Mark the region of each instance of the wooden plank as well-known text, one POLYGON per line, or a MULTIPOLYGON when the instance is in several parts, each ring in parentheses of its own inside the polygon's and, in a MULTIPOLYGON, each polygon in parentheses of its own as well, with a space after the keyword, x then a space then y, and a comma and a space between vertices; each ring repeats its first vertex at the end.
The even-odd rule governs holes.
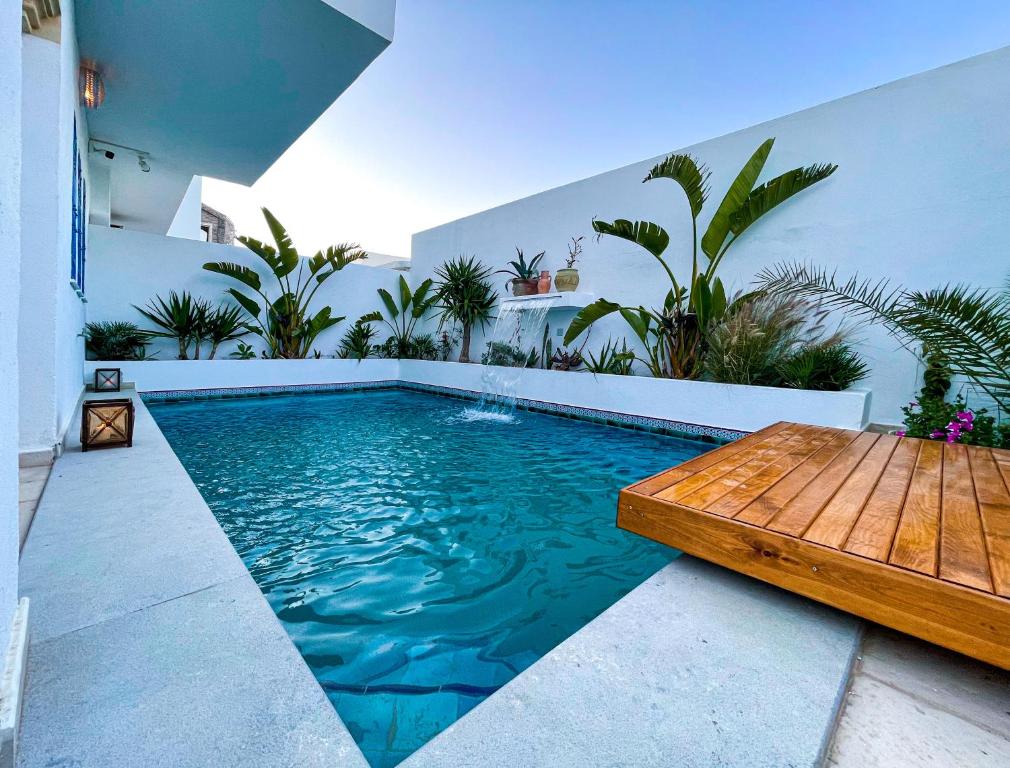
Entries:
POLYGON ((984 534, 994 592, 1004 597, 1010 597, 1010 490, 1000 473, 991 450, 983 447, 969 446, 967 451, 984 534))
POLYGON ((906 495, 919 452, 920 440, 905 439, 899 441, 883 474, 855 524, 843 548, 852 554, 884 562, 888 559, 906 495))
POLYGON ((632 486, 636 492, 648 495, 653 494, 687 477, 720 461, 727 456, 731 456, 791 426, 788 422, 777 422, 763 429, 745 436, 731 443, 714 449, 682 463, 676 467, 663 471, 632 486))
POLYGON ((778 512, 766 527, 779 532, 797 537, 801 536, 854 470, 882 436, 874 433, 862 433, 839 453, 818 475, 778 512))
POLYGON ((646 496, 624 491, 619 500, 618 524, 624 528, 734 570, 992 664, 1010 670, 1010 600, 870 560, 790 536, 646 496))
POLYGON ((843 450, 863 433, 852 431, 843 431, 774 485, 767 491, 755 499, 734 516, 736 520, 762 526, 768 523, 783 506, 791 500, 843 450))
POLYGON ((779 446, 788 443, 800 430, 799 425, 793 425, 766 437, 763 441, 754 443, 743 450, 724 458, 680 481, 651 495, 671 501, 676 501, 755 458, 771 450, 777 450, 779 446))
POLYGON ((841 549, 888 464, 896 447, 902 439, 889 435, 882 435, 844 482, 831 500, 823 509, 803 535, 804 539, 837 549, 841 549))
POLYGON ((943 449, 944 454, 941 507, 941 530, 938 574, 940 578, 985 591, 992 591, 992 583, 989 575, 988 560, 966 447, 960 444, 946 444, 943 449))
POLYGON ((705 509, 709 504, 713 503, 745 481, 782 457, 789 454, 794 450, 808 444, 818 431, 819 427, 807 427, 798 431, 786 440, 770 448, 744 464, 686 495, 676 499, 680 503, 691 508, 705 509))
POLYGON ((810 456, 840 434, 840 429, 821 428, 800 445, 751 476, 716 501, 704 507, 705 511, 724 516, 732 517, 810 456))
POLYGON ((889 558, 891 564, 929 575, 936 575, 943 457, 942 444, 934 441, 922 441, 889 558))

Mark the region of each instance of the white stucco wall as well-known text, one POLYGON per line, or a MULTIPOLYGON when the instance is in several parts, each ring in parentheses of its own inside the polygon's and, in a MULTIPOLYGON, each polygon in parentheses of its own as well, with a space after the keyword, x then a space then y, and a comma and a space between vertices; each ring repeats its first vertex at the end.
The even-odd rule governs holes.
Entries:
POLYGON ((181 202, 166 235, 175 237, 198 240, 202 240, 201 219, 202 187, 202 177, 194 176, 181 202))
POLYGON ((83 360, 81 334, 85 312, 84 303, 70 284, 73 166, 73 131, 76 117, 80 155, 87 181, 87 119, 78 106, 78 59, 71 7, 63 12, 60 44, 29 36, 24 37, 22 236, 21 292, 25 298, 20 311, 19 357, 21 369, 19 446, 22 452, 50 452, 69 425, 82 389, 79 374, 83 360))
MULTIPOLYGON (((0 258, 3 262, 4 278, 0 283, 0 379, 7 383, 18 380, 18 336, 20 237, 21 115, 21 95, 22 79, 20 17, 21 4, 11 0, 0 0, 0 258)), ((18 552, 18 395, 16 387, 0 386, 0 648, 7 649, 11 619, 17 598, 18 552)))
MULTIPOLYGON (((89 230, 89 321, 124 320, 135 322, 142 327, 151 326, 131 305, 143 306, 158 293, 166 300, 170 290, 187 290, 197 296, 213 300, 229 301, 224 290, 230 287, 241 287, 237 282, 201 269, 204 263, 212 261, 238 262, 254 268, 262 262, 246 248, 155 235, 134 231, 92 226, 89 230)), ((323 284, 313 300, 312 309, 317 310, 329 304, 335 314, 346 316, 347 320, 322 334, 315 345, 324 356, 334 354, 342 335, 352 322, 362 315, 380 308, 380 300, 376 292, 380 286, 392 291, 401 273, 390 269, 373 268, 352 264, 323 284)), ((178 351, 173 342, 157 341, 148 348, 162 360, 174 359, 178 351)), ((277 296, 276 280, 260 269, 263 282, 271 296, 277 296)), ((218 353, 218 358, 226 358, 234 346, 222 346, 218 353)), ((244 341, 260 349, 258 337, 250 335, 244 341)))
MULTIPOLYGON (((757 225, 729 252, 721 274, 736 289, 745 288, 759 269, 781 260, 799 260, 838 268, 839 273, 892 278, 916 289, 964 279, 983 286, 1000 286, 1010 271, 1005 232, 1010 195, 1010 47, 895 82, 676 151, 688 151, 712 168, 712 195, 699 223, 703 231, 735 173, 765 138, 778 138, 762 179, 796 166, 832 161, 840 166, 834 176, 786 203, 757 225)), ((669 284, 657 262, 643 250, 616 238, 592 239, 591 219, 648 219, 661 224, 670 233, 674 270, 682 275, 690 270, 690 218, 683 194, 671 181, 640 182, 658 158, 654 158, 504 205, 415 235, 412 244, 412 282, 425 278, 443 260, 459 254, 475 254, 497 269, 513 256, 517 244, 530 255, 546 248, 545 268, 562 268, 568 237, 585 234, 580 289, 623 303, 655 305, 661 302, 669 284)), ((917 387, 917 362, 877 328, 862 329, 860 350, 874 369, 872 377, 862 384, 873 390, 873 421, 900 422, 900 406, 912 397, 917 387)), ((589 349, 599 348, 609 335, 626 336, 623 320, 612 317, 595 328, 589 349)), ((567 325, 570 316, 551 320, 557 326, 567 325)), ((472 355, 483 346, 476 338, 472 355)))

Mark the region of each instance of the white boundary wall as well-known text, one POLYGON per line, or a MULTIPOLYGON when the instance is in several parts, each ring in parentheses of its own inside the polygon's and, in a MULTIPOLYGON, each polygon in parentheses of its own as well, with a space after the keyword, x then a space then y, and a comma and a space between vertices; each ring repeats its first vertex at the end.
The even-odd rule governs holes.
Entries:
MULTIPOLYGON (((773 212, 730 250, 721 273, 735 289, 745 288, 761 268, 782 260, 806 261, 838 269, 839 273, 891 278, 914 288, 929 288, 962 279, 987 288, 1002 285, 1010 269, 1005 231, 1010 202, 1010 48, 1005 48, 805 110, 686 148, 711 168, 712 194, 700 221, 702 232, 733 177, 752 152, 766 137, 778 138, 762 179, 796 166, 829 161, 840 164, 836 174, 773 212)), ((658 158, 654 158, 507 204, 415 235, 412 247, 412 281, 422 281, 443 260, 461 254, 475 254, 494 269, 502 267, 520 245, 528 255, 546 249, 545 269, 562 268, 569 236, 586 234, 580 290, 631 305, 661 303, 668 286, 662 269, 646 251, 615 238, 591 239, 591 219, 651 219, 671 233, 669 252, 676 274, 690 274, 690 219, 684 195, 671 181, 640 182, 658 158)), ((861 350, 874 372, 864 384, 874 392, 872 420, 900 423, 900 406, 912 398, 917 388, 918 362, 876 327, 862 331, 861 350)), ((630 336, 619 317, 600 322, 587 349, 597 350, 609 336, 630 336)), ((552 313, 552 336, 571 319, 552 313)), ((471 354, 478 358, 484 342, 475 337, 471 354)))
MULTIPOLYGON (((126 320, 147 328, 153 327, 132 305, 145 306, 156 294, 166 299, 171 290, 186 291, 215 302, 236 303, 224 291, 230 287, 244 288, 237 281, 203 270, 202 264, 214 261, 236 262, 257 269, 269 296, 276 296, 278 292, 275 280, 255 254, 245 248, 92 225, 89 231, 88 321, 126 320)), ((335 354, 340 338, 357 318, 380 307, 379 287, 394 291, 400 272, 391 269, 351 264, 325 282, 316 295, 311 306, 316 311, 329 304, 335 314, 346 316, 347 320, 321 334, 315 346, 325 357, 335 354)), ((175 342, 158 340, 148 347, 148 354, 156 353, 160 360, 168 361, 178 356, 175 342)), ((228 344, 219 349, 217 358, 227 358, 236 344, 228 344)), ((262 350, 260 339, 251 334, 242 340, 262 350)), ((378 341, 389 335, 382 330, 378 341)))
MULTIPOLYGON (((523 398, 742 431, 753 431, 782 420, 849 429, 862 429, 869 413, 870 397, 867 391, 825 392, 718 384, 711 383, 530 369, 509 369, 504 373, 519 374, 516 394, 523 398)), ((84 380, 92 382, 95 367, 121 368, 124 383, 134 383, 139 391, 153 391, 399 380, 480 392, 484 367, 474 364, 369 359, 364 361, 344 360, 303 360, 87 362, 84 380)))

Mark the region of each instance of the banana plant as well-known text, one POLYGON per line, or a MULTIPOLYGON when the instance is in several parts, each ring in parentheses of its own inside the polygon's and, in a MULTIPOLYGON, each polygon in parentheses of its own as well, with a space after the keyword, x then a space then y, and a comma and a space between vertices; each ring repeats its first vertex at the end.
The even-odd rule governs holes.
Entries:
POLYGON ((698 220, 708 196, 710 171, 688 154, 673 154, 653 167, 643 181, 666 179, 676 182, 682 189, 689 205, 692 227, 692 255, 690 280, 679 282, 665 255, 671 240, 666 230, 654 222, 617 219, 611 223, 594 220, 593 227, 597 234, 615 236, 642 246, 659 262, 670 282, 670 288, 661 307, 648 309, 643 306, 629 307, 601 299, 577 312, 566 333, 564 343, 569 344, 593 323, 610 314, 620 313, 646 349, 646 356, 640 359, 656 377, 692 378, 698 375, 706 330, 726 316, 735 303, 747 300, 750 296, 740 296, 731 301, 717 271, 730 247, 763 216, 796 194, 831 175, 838 167, 833 164, 819 164, 793 169, 755 187, 775 141, 772 137, 760 145, 737 175, 699 240, 698 220))
POLYGON ((432 293, 433 280, 429 278, 424 281, 412 293, 405 278, 400 274, 398 282, 398 294, 396 300, 388 290, 381 288, 377 290, 382 302, 388 318, 380 310, 361 316, 358 323, 382 322, 389 328, 391 335, 384 344, 393 346, 398 353, 397 357, 412 357, 412 347, 417 323, 432 307, 438 300, 438 293, 432 293))
POLYGON ((231 262, 211 262, 203 265, 206 270, 230 277, 252 291, 255 298, 235 288, 228 288, 226 292, 234 298, 250 318, 245 327, 265 340, 269 356, 275 358, 306 358, 319 334, 342 321, 343 317, 333 316, 331 307, 326 306, 313 313, 310 308, 313 298, 322 284, 349 264, 368 257, 356 244, 345 243, 332 246, 306 259, 299 255, 285 229, 267 208, 261 210, 275 242, 275 247, 249 237, 238 237, 239 241, 263 261, 276 281, 281 295, 272 300, 267 294, 258 272, 249 267, 231 262))

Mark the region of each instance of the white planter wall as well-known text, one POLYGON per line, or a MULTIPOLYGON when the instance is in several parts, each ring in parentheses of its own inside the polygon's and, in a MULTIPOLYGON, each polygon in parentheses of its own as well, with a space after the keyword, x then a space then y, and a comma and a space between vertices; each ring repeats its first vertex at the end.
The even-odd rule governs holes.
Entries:
MULTIPOLYGON (((765 138, 778 138, 762 179, 797 166, 830 161, 840 165, 836 174, 771 213, 728 252, 722 274, 735 289, 745 288, 761 268, 783 260, 804 261, 870 277, 888 277, 914 288, 931 288, 951 281, 966 280, 982 286, 1001 286, 1010 270, 1005 222, 1010 192, 1010 50, 1005 48, 694 145, 685 149, 710 166, 712 194, 699 223, 703 230, 737 170, 765 138)), ((671 235, 670 255, 678 275, 690 271, 690 219, 684 195, 674 183, 663 180, 640 183, 658 157, 519 200, 415 235, 412 247, 412 281, 422 281, 445 257, 473 253, 495 269, 513 257, 517 244, 529 254, 546 249, 545 269, 561 268, 569 236, 586 234, 580 289, 624 304, 660 304, 669 285, 660 266, 647 252, 621 240, 590 238, 592 217, 646 219, 662 224, 671 235)), ((872 377, 861 385, 874 391, 872 419, 900 423, 900 407, 915 395, 918 373, 916 361, 878 328, 862 330, 860 350, 872 367, 872 377)), ((597 350, 609 337, 631 336, 619 317, 600 322, 586 350, 597 350)), ((571 318, 551 312, 552 338, 571 318)), ((478 357, 484 343, 475 337, 471 355, 478 357)))
MULTIPOLYGON (((866 390, 836 393, 756 387, 532 369, 495 368, 497 374, 515 378, 517 397, 743 431, 753 431, 782 420, 849 429, 862 429, 869 413, 870 397, 866 390)), ((421 361, 373 360, 280 360, 212 361, 87 362, 86 381, 92 383, 95 367, 120 367, 124 382, 134 383, 139 391, 153 391, 399 380, 480 392, 485 369, 480 365, 421 361)))

